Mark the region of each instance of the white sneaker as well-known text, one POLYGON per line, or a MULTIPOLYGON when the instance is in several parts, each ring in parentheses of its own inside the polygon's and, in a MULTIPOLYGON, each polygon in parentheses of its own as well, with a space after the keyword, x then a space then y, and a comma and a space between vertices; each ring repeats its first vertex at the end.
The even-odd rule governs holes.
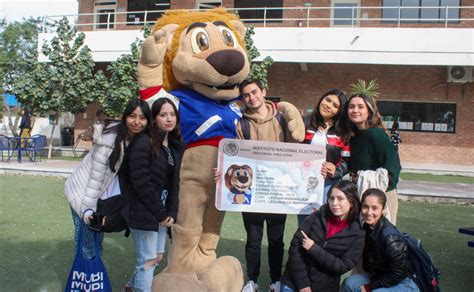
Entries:
POLYGON ((280 292, 281 281, 277 281, 269 285, 269 292, 280 292))
POLYGON ((259 285, 253 281, 251 280, 249 281, 248 281, 244 287, 243 286, 242 292, 254 292, 258 291, 259 287, 259 285))

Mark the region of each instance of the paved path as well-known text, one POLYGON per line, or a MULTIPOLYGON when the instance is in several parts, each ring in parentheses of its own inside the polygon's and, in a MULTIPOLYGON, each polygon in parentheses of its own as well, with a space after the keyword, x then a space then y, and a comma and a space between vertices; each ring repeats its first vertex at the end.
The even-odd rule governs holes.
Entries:
MULTIPOLYGON (((426 182, 401 180, 398 185, 398 191, 400 199, 405 200, 420 200, 434 202, 442 202, 474 203, 474 184, 448 183, 426 182)), ((79 165, 80 161, 52 160, 48 160, 44 162, 35 163, 27 162, 20 163, 14 162, 0 162, 0 174, 18 174, 37 175, 66 177, 79 165)), ((416 165, 404 164, 403 169, 407 172, 418 172, 440 174, 474 175, 474 167, 445 166, 439 165, 416 165)))

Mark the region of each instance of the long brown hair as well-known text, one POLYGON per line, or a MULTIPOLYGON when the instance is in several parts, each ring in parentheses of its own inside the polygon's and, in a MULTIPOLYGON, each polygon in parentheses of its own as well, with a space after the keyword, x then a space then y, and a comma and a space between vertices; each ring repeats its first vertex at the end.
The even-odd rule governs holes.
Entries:
POLYGON ((160 129, 156 124, 155 119, 157 115, 159 115, 164 104, 170 104, 173 108, 176 115, 176 126, 172 131, 168 133, 168 143, 175 146, 175 143, 180 143, 182 140, 180 130, 180 119, 179 112, 174 103, 170 99, 166 98, 160 98, 154 102, 151 109, 151 114, 152 118, 151 129, 150 133, 151 139, 150 141, 152 149, 155 152, 156 156, 159 156, 160 148, 163 142, 166 135, 166 132, 160 129))
POLYGON ((117 172, 116 171, 115 167, 120 158, 122 154, 122 149, 121 145, 129 138, 128 130, 126 125, 126 121, 127 117, 133 113, 137 107, 140 107, 143 113, 147 120, 147 124, 143 131, 144 132, 148 132, 150 123, 150 109, 148 105, 145 101, 136 98, 132 98, 127 105, 123 113, 120 121, 116 121, 110 120, 106 121, 103 133, 106 134, 111 132, 115 132, 116 136, 114 142, 114 148, 109 157, 109 167, 113 172, 117 172))
POLYGON ((330 95, 334 95, 338 97, 340 105, 338 111, 334 117, 332 118, 334 127, 340 116, 343 111, 347 98, 344 92, 338 89, 332 89, 322 95, 313 110, 311 114, 309 123, 306 127, 306 129, 317 131, 320 126, 324 126, 324 120, 320 112, 319 108, 321 103, 326 97, 330 95))
POLYGON ((366 95, 362 93, 358 93, 351 96, 346 103, 344 107, 344 110, 337 126, 338 131, 347 144, 350 138, 356 135, 357 127, 352 122, 349 118, 348 113, 350 101, 355 98, 361 98, 364 102, 368 110, 369 115, 367 120, 366 124, 368 128, 380 128, 385 129, 382 120, 381 116, 377 107, 375 99, 366 95))
POLYGON ((341 180, 334 183, 331 187, 328 192, 327 200, 326 204, 322 207, 326 216, 334 218, 334 215, 330 209, 329 204, 330 196, 333 189, 337 189, 341 191, 345 195, 347 199, 352 205, 347 218, 348 222, 351 222, 357 219, 360 211, 360 203, 357 190, 357 186, 353 182, 346 180, 341 180))

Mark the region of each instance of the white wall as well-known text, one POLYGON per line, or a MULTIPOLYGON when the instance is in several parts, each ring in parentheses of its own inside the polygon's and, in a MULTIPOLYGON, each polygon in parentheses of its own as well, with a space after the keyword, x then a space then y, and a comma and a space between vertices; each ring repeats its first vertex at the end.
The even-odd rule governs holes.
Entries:
MULTIPOLYGON (((255 28, 255 44, 260 51, 262 57, 270 56, 277 62, 335 63, 370 64, 415 65, 451 65, 474 66, 474 29, 425 28, 286 28, 255 28)), ((141 32, 137 30, 129 30, 125 31, 100 31, 86 32, 86 43, 92 51, 93 57, 96 62, 109 62, 114 60, 124 53, 129 53, 130 45, 136 38, 141 36, 141 32)), ((39 46, 52 37, 51 33, 39 33, 39 46)), ((39 61, 47 61, 45 57, 40 53, 39 61)))
MULTIPOLYGON (((52 125, 49 125, 49 119, 42 117, 35 117, 35 121, 34 126, 32 130, 31 135, 40 134, 45 135, 49 139, 52 128, 52 125)), ((0 124, 0 134, 9 136, 13 136, 8 125, 8 117, 4 116, 0 124)), ((60 145, 61 133, 61 123, 58 125, 56 125, 55 130, 53 134, 53 145, 60 145)), ((15 117, 12 117, 12 122, 14 122, 15 117)), ((21 120, 20 118, 18 125, 20 124, 21 120)), ((19 134, 20 129, 17 129, 19 134)))
POLYGON ((262 56, 270 56, 277 62, 337 63, 368 64, 413 65, 451 65, 474 66, 474 30, 470 29, 419 28, 280 28, 276 29, 262 28, 255 28, 255 43, 262 56))

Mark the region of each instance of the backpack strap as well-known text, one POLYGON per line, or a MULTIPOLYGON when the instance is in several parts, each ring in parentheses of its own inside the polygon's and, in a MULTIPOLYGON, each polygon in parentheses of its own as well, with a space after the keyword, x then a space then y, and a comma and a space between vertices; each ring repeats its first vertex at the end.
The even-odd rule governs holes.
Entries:
MULTIPOLYGON (((240 120, 241 129, 245 140, 250 140, 250 123, 248 119, 244 117, 240 120)), ((287 139, 287 133, 286 128, 287 130, 287 125, 285 120, 283 116, 280 112, 277 112, 276 116, 275 116, 279 123, 282 130, 284 134, 284 140, 286 143, 287 139)))
POLYGON ((288 141, 287 136, 287 126, 286 121, 281 113, 282 112, 277 112, 276 117, 284 134, 284 141, 286 142, 288 141))
POLYGON ((246 140, 250 140, 250 124, 248 119, 244 117, 240 120, 241 129, 243 134, 244 139, 246 140))

